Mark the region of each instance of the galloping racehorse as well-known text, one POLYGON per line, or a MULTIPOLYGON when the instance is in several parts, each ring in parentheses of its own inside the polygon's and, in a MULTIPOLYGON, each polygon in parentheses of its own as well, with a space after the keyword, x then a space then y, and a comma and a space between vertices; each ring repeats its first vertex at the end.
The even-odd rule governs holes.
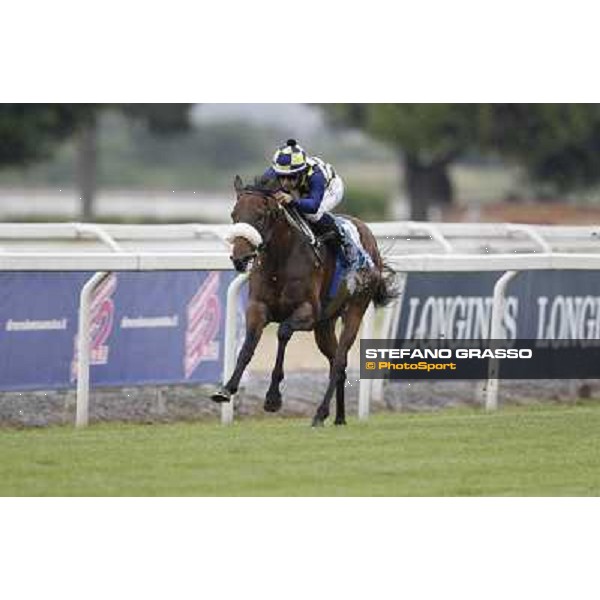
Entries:
POLYGON ((231 239, 233 243, 232 260, 237 271, 243 273, 254 258, 249 278, 249 301, 246 314, 246 336, 231 378, 212 398, 215 402, 227 402, 237 392, 240 380, 253 355, 266 323, 279 322, 277 357, 264 406, 267 412, 277 412, 283 405, 279 386, 284 377, 283 368, 286 345, 295 331, 313 330, 318 348, 330 362, 328 387, 312 421, 313 426, 321 426, 329 415, 331 398, 336 391, 336 425, 345 425, 344 393, 348 352, 356 337, 364 313, 371 301, 377 306, 384 305, 398 295, 392 284, 394 272, 383 263, 374 236, 366 225, 358 219, 348 217, 358 231, 363 248, 370 257, 368 268, 362 270, 339 285, 331 298, 332 279, 336 273, 336 252, 327 245, 315 246, 290 215, 290 211, 276 200, 267 183, 245 186, 237 175, 234 184, 238 199, 231 215, 234 225, 231 239), (337 318, 342 318, 343 327, 338 341, 335 332, 337 318))

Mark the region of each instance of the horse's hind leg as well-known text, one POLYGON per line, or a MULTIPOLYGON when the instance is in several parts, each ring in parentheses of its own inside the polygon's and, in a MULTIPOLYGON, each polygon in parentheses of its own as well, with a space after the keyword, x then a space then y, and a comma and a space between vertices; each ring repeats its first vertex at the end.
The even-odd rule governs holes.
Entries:
POLYGON ((291 326, 288 322, 284 322, 279 326, 277 334, 278 342, 276 362, 272 373, 270 386, 266 394, 264 406, 264 410, 268 412, 275 412, 281 409, 282 403, 282 398, 279 386, 284 377, 284 373, 283 369, 286 347, 293 334, 293 330, 291 326))
POLYGON ((334 423, 336 425, 346 425, 345 412, 345 384, 347 376, 345 368, 338 377, 336 391, 336 417, 334 423))
MULTIPOLYGON (((315 327, 315 338, 317 345, 320 350, 329 361, 330 369, 329 376, 331 377, 333 368, 335 355, 338 347, 338 342, 335 333, 335 318, 321 323, 315 327)), ((336 388, 336 412, 335 425, 345 425, 345 381, 346 377, 345 370, 343 374, 339 379, 336 388)))
POLYGON ((329 384, 322 402, 319 406, 312 422, 313 427, 323 425, 325 419, 329 416, 331 399, 333 395, 334 390, 342 394, 337 397, 341 399, 342 411, 336 417, 336 423, 339 424, 337 419, 345 419, 343 407, 343 395, 346 376, 347 358, 348 352, 352 345, 355 339, 359 329, 363 315, 368 305, 369 299, 364 299, 359 303, 350 305, 343 319, 344 323, 330 372, 329 384))
POLYGON ((281 408, 282 402, 281 393, 279 389, 280 384, 284 377, 284 370, 283 370, 286 347, 294 332, 298 330, 310 330, 314 322, 314 312, 311 304, 307 302, 299 306, 290 317, 281 323, 278 329, 278 342, 276 362, 272 373, 270 386, 267 392, 264 407, 265 411, 270 412, 276 412, 281 408))

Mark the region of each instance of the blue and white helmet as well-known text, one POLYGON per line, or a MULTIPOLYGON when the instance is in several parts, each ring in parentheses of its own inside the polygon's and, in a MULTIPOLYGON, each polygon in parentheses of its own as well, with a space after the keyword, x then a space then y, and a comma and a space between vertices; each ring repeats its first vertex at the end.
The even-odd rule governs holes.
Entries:
POLYGON ((295 139, 288 139, 286 144, 278 148, 273 157, 271 165, 276 174, 281 175, 292 175, 303 171, 308 167, 307 155, 303 148, 297 144, 295 139))

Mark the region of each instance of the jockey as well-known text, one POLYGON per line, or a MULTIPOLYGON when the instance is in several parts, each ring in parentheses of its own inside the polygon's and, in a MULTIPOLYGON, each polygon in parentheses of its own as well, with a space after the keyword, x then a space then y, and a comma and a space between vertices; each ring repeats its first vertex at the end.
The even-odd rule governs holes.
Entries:
POLYGON ((268 179, 276 178, 282 188, 275 195, 280 202, 297 208, 312 225, 318 236, 333 231, 336 244, 342 251, 342 259, 347 267, 353 266, 358 257, 356 249, 336 220, 329 212, 342 201, 344 190, 343 181, 331 165, 316 157, 308 156, 302 147, 293 139, 289 139, 286 144, 278 148, 273 157, 271 165, 264 175, 268 179))

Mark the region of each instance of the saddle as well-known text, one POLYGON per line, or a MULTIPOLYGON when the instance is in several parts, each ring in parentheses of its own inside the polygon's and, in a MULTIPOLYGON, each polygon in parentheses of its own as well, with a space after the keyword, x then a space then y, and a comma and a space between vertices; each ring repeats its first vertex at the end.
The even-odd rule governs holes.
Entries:
MULTIPOLYGON (((364 250, 359 250, 356 264, 351 268, 347 263, 343 264, 340 258, 340 253, 336 250, 335 266, 332 278, 327 292, 325 301, 328 308, 335 305, 334 299, 338 296, 342 280, 346 279, 346 288, 351 294, 358 291, 368 284, 364 271, 357 272, 364 267, 372 267, 373 263, 364 250)), ((337 235, 333 230, 326 231, 320 235, 312 229, 309 223, 296 208, 282 205, 283 212, 290 225, 298 230, 308 241, 320 264, 324 265, 324 245, 329 241, 337 240, 337 235)))

